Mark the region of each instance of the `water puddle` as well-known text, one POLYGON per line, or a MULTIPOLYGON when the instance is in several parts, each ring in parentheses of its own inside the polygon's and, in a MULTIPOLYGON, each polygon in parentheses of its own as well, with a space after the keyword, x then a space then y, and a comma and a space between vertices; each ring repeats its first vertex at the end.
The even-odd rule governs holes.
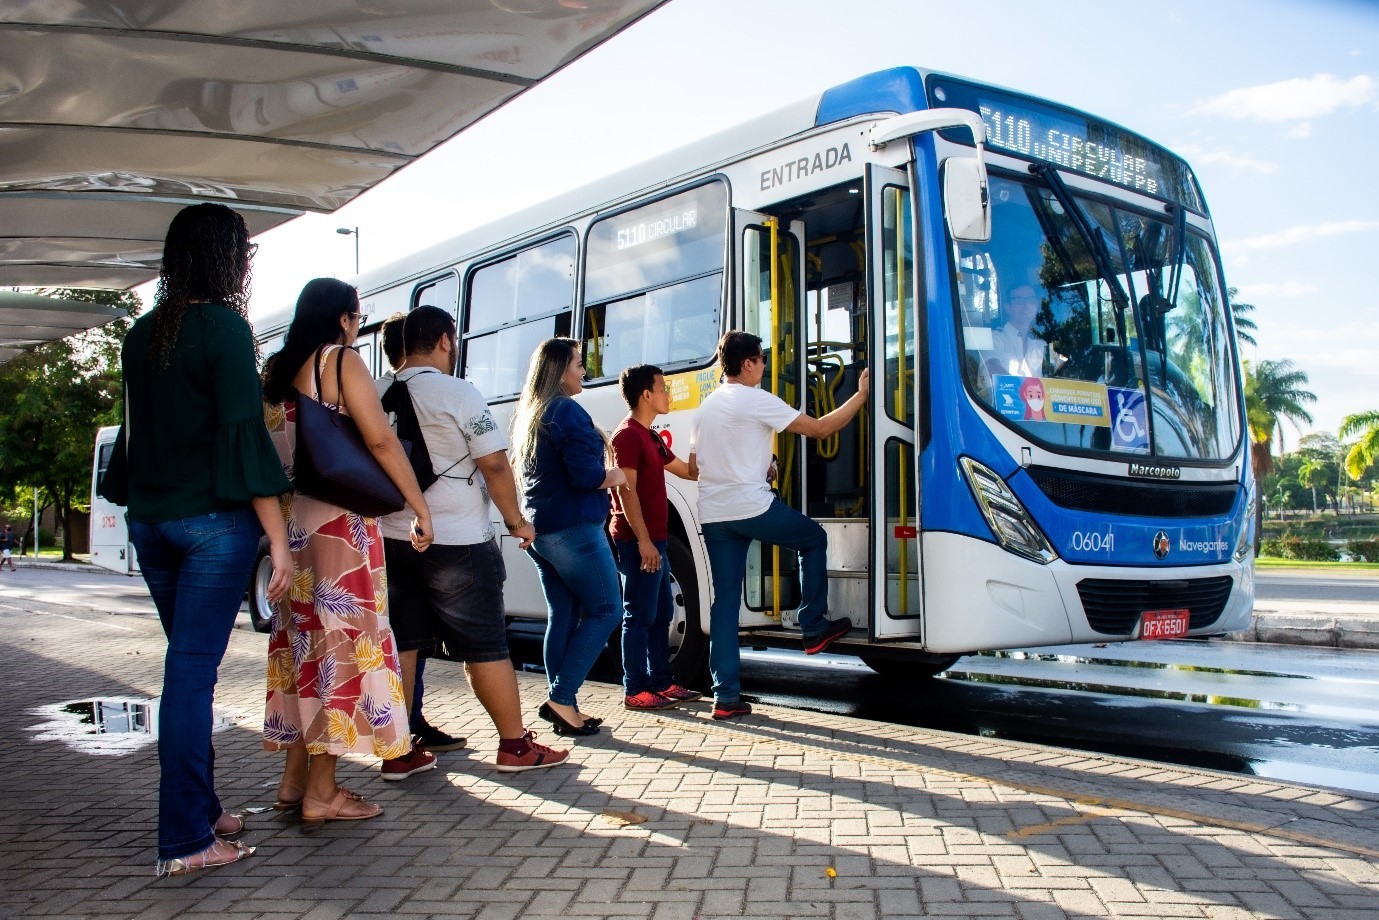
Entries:
MULTIPOLYGON (((96 698, 61 702, 31 710, 31 714, 44 721, 30 728, 36 741, 59 741, 78 752, 102 756, 118 756, 135 752, 156 741, 158 732, 159 698, 146 699, 128 698, 96 698)), ((213 714, 213 733, 231 727, 234 723, 223 711, 215 710, 213 714)))

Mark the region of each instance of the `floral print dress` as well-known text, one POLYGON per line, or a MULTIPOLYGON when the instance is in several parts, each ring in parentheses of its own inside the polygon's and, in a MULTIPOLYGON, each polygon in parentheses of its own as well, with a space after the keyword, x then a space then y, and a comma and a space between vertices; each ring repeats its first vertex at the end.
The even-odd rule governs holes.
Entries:
MULTIPOLYGON (((264 748, 277 751, 304 744, 310 754, 364 753, 386 758, 405 756, 412 746, 393 635, 387 619, 387 588, 379 522, 294 491, 280 498, 295 568, 289 593, 275 606, 269 643, 264 748)), ((296 440, 294 403, 265 407, 265 422, 289 479, 296 440)))

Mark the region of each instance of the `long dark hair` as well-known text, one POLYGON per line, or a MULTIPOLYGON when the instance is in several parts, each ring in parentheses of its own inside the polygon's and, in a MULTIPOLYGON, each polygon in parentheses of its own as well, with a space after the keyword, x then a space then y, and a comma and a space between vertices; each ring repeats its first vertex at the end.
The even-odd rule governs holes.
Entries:
POLYGON ((315 278, 305 285, 297 300, 294 315, 281 350, 269 358, 265 365, 263 380, 264 400, 275 405, 296 396, 292 380, 305 361, 320 347, 339 342, 342 334, 341 317, 359 310, 358 292, 352 285, 334 278, 315 278))
POLYGON ((189 304, 199 302, 219 303, 248 319, 252 250, 245 221, 239 213, 221 204, 205 203, 186 207, 175 216, 168 228, 156 291, 148 360, 156 366, 167 367, 189 304))

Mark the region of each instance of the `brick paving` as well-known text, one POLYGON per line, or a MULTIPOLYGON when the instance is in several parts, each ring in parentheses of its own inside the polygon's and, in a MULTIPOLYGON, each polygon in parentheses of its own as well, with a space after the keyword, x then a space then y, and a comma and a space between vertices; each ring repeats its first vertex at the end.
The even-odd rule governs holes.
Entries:
MULTIPOLYGON (((341 779, 386 807, 377 821, 327 825, 314 832, 273 813, 251 816, 246 841, 259 847, 256 856, 234 866, 171 880, 153 878, 157 764, 153 745, 99 756, 47 732, 54 704, 93 697, 152 697, 159 689, 163 645, 156 619, 33 603, 0 603, 0 696, 8 713, 0 734, 0 917, 239 918, 435 917, 440 918, 826 918, 991 917, 1024 920, 1091 917, 1372 919, 1379 914, 1379 801, 1262 779, 761 706, 745 723, 714 723, 703 703, 668 713, 623 713, 617 687, 589 685, 584 706, 609 718, 603 735, 578 740, 569 767, 520 775, 492 771, 495 733, 455 667, 438 662, 429 673, 428 715, 434 723, 470 736, 471 749, 440 755, 441 768, 398 783, 380 782, 375 761, 342 762, 341 779)), ((260 747, 265 637, 240 627, 222 668, 217 703, 235 722, 215 737, 222 799, 233 809, 271 804, 280 761, 260 747)), ((543 699, 544 684, 536 675, 520 675, 529 712, 543 699)))

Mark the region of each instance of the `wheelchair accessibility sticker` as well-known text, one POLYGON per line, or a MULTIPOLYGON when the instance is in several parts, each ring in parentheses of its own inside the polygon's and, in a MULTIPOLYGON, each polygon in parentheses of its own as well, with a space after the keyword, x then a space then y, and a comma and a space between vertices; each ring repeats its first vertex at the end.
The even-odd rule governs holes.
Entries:
POLYGON ((1108 394, 1111 406, 1111 448, 1118 451, 1137 452, 1147 452, 1149 448, 1147 413, 1145 394, 1142 390, 1108 387, 1108 394))

